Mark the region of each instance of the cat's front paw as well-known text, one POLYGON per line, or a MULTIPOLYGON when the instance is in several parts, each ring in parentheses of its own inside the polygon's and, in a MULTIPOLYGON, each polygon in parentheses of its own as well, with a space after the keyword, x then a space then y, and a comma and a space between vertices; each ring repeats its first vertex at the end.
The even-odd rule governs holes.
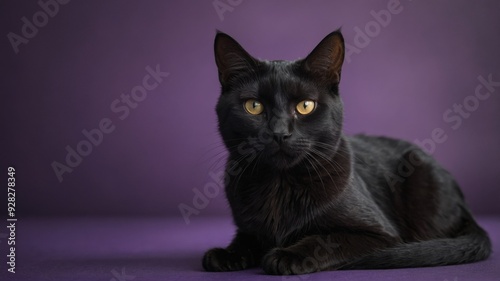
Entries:
POLYGON ((202 264, 205 270, 214 272, 229 271, 233 271, 242 270, 248 268, 250 264, 246 257, 233 252, 230 252, 225 249, 221 248, 213 248, 205 253, 202 264))
POLYGON ((262 265, 264 270, 267 274, 278 275, 295 275, 309 273, 313 272, 318 271, 318 261, 316 261, 312 258, 305 258, 302 256, 289 250, 281 248, 274 248, 263 258, 262 265))

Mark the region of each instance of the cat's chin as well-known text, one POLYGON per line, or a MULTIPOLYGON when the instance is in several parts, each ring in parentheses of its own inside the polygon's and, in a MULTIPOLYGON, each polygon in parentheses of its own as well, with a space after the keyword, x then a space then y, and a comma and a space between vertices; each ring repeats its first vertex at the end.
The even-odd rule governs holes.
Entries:
POLYGON ((269 160, 271 161, 273 166, 279 170, 283 170, 291 168, 298 164, 302 159, 303 158, 300 154, 296 153, 290 153, 282 151, 278 151, 272 155, 269 160))

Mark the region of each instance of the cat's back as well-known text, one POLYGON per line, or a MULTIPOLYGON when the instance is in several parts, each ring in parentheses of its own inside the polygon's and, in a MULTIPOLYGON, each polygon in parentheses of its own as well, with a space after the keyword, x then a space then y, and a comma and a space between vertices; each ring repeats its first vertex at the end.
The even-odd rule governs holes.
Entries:
POLYGON ((412 169, 421 163, 425 163, 433 173, 445 174, 446 173, 433 158, 417 146, 407 141, 398 139, 380 136, 358 135, 346 137, 350 145, 352 153, 355 171, 365 182, 369 182, 374 189, 381 189, 387 191, 392 190, 391 184, 398 180, 401 176, 405 176, 408 169, 412 169))
POLYGON ((346 137, 351 147, 356 165, 359 164, 373 166, 388 164, 389 165, 400 160, 402 155, 410 151, 424 152, 419 147, 407 141, 383 136, 373 136, 360 134, 358 135, 350 136, 346 137))

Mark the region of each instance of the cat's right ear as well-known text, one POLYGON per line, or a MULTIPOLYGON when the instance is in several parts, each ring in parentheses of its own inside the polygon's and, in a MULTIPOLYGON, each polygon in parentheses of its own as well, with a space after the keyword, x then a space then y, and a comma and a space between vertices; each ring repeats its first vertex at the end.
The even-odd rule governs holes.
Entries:
POLYGON ((326 83, 338 84, 340 82, 342 65, 344 60, 344 55, 345 51, 344 40, 340 30, 336 30, 325 37, 303 61, 302 64, 303 69, 308 73, 326 83))
POLYGON ((218 31, 215 38, 214 47, 216 64, 218 68, 219 78, 221 85, 226 85, 234 77, 243 73, 246 73, 254 70, 257 65, 257 60, 255 59, 244 50, 238 42, 228 35, 218 31))

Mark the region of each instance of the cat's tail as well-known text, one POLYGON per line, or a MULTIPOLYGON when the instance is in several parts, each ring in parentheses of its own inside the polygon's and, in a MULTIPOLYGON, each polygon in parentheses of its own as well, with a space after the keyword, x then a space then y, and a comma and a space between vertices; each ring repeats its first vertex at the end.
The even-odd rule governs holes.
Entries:
POLYGON ((435 266, 468 263, 486 259, 491 253, 491 242, 486 232, 473 221, 461 236, 453 238, 446 238, 403 244, 376 252, 346 267, 352 269, 370 269, 393 268, 435 266))

